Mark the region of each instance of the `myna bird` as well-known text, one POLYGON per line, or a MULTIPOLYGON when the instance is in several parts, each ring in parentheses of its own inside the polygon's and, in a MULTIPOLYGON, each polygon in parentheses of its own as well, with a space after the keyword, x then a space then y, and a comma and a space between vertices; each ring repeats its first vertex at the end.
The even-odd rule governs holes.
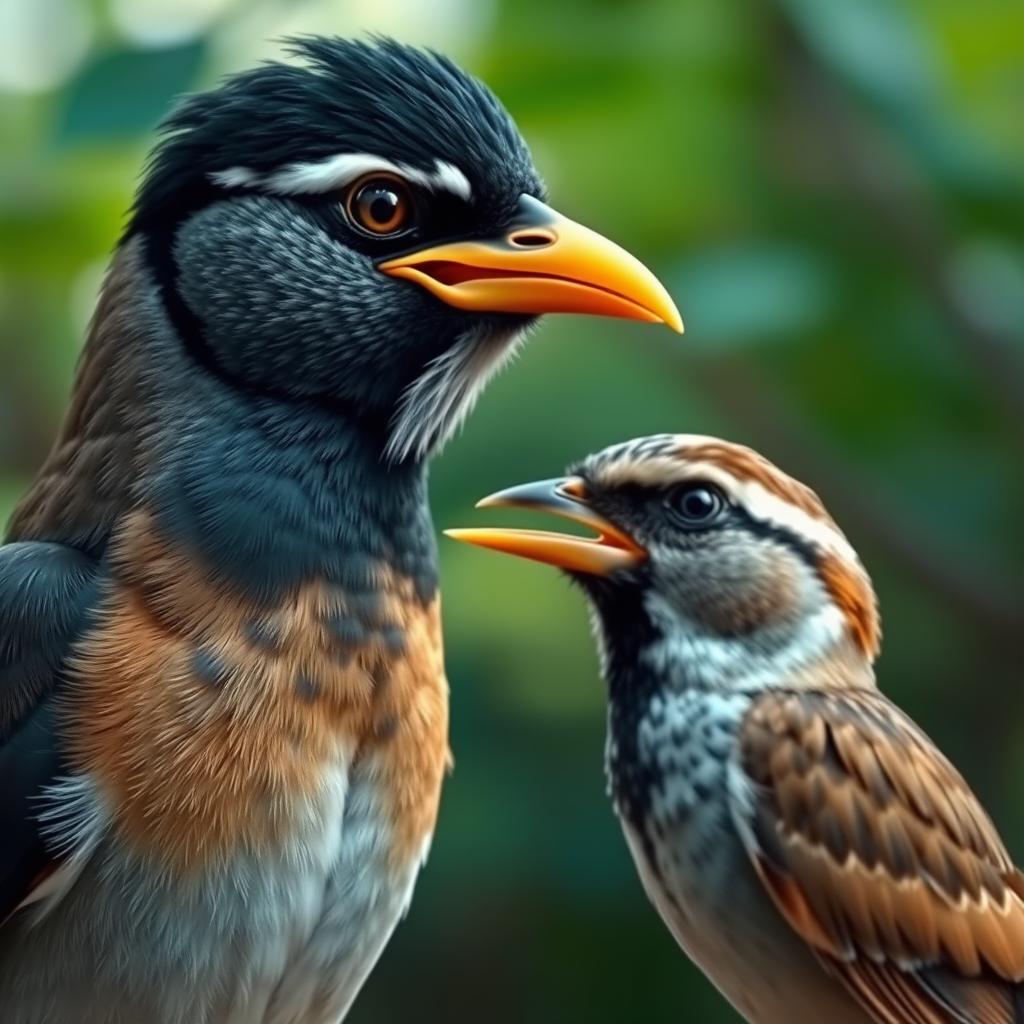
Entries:
POLYGON ((585 459, 564 478, 503 490, 480 504, 539 509, 586 527, 593 536, 501 529, 452 530, 458 539, 561 567, 581 586, 591 606, 610 705, 606 766, 614 805, 647 893, 682 948, 747 1020, 761 1024, 1013 1024, 1024 1021, 1024 879, 968 784, 925 734, 877 689, 873 665, 879 650, 879 623, 872 585, 856 554, 815 493, 745 446, 695 435, 659 435, 621 444, 585 459))
POLYGON ((552 311, 596 313, 681 326, 674 305, 649 271, 617 246, 550 210, 523 140, 494 95, 443 57, 394 44, 308 39, 294 45, 304 65, 267 64, 186 101, 167 121, 101 293, 59 441, 13 516, 0 557, 0 1017, 5 1024, 322 1024, 341 1021, 406 906, 431 840, 448 750, 435 540, 426 497, 426 466, 539 313, 552 311))

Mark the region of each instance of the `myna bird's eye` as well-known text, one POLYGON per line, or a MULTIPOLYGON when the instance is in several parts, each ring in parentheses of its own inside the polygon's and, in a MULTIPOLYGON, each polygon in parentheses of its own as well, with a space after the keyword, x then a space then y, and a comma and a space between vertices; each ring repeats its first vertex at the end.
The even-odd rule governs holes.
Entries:
POLYGON ((350 189, 346 197, 345 208, 350 222, 357 230, 374 237, 392 237, 403 233, 413 226, 413 202, 408 186, 396 177, 376 175, 356 182, 350 189))

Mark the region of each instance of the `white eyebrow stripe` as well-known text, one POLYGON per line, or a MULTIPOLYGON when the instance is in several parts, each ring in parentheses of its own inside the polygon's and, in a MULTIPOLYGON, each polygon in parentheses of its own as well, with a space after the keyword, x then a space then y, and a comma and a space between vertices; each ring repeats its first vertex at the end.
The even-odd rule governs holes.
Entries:
POLYGON ((224 171, 211 173, 210 178, 217 184, 227 188, 250 186, 258 183, 259 177, 252 170, 242 167, 235 167, 224 171))
POLYGON ((462 171, 454 165, 445 161, 435 160, 434 187, 447 191, 463 199, 468 202, 472 200, 473 195, 471 185, 462 171))
POLYGON ((290 164, 264 175, 259 174, 244 166, 211 173, 211 180, 224 187, 257 186, 286 195, 305 193, 328 192, 346 185, 364 175, 375 172, 390 173, 432 191, 442 190, 447 191, 467 201, 472 199, 472 188, 465 174, 457 167, 447 161, 435 160, 435 171, 424 171, 403 163, 396 163, 378 155, 366 153, 338 154, 320 161, 290 164))
POLYGON ((802 509, 768 490, 756 480, 740 479, 713 462, 685 460, 686 449, 726 443, 715 437, 691 434, 667 435, 636 439, 613 446, 597 455, 598 459, 605 455, 611 460, 596 469, 596 477, 605 486, 637 483, 652 486, 694 479, 711 481, 738 500, 754 518, 765 524, 782 528, 851 563, 860 564, 855 550, 835 523, 812 516, 802 509), (653 443, 672 444, 675 454, 637 454, 644 446, 653 443))

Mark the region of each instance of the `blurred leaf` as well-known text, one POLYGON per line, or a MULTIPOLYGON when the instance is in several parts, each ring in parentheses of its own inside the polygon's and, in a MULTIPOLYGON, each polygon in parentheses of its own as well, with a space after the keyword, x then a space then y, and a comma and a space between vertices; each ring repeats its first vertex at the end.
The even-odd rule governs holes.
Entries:
POLYGON ((944 99, 950 75, 943 54, 935 44, 934 35, 927 32, 927 23, 902 5, 885 0, 780 0, 801 31, 808 45, 828 67, 871 102, 886 116, 895 132, 937 176, 975 191, 1020 193, 1019 180, 1002 165, 992 145, 953 115, 944 99))
POLYGON ((708 250, 684 263, 673 276, 678 294, 686 298, 686 319, 688 331, 696 344, 721 350, 725 347, 788 338, 797 333, 815 329, 828 314, 834 302, 834 289, 831 274, 820 257, 811 250, 783 243, 763 243, 708 250))
POLYGON ((126 139, 153 129, 176 96, 187 90, 195 78, 205 55, 206 47, 203 39, 164 49, 122 49, 106 53, 85 67, 70 85, 56 130, 56 139, 61 145, 85 141, 126 139))
POLYGON ((984 329, 1002 332, 1024 349, 1024 248, 1002 239, 985 238, 969 241, 954 254, 950 272, 953 286, 958 300, 970 318, 984 329))
POLYGON ((891 0, 781 0, 810 45, 829 66, 872 98, 893 107, 917 106, 930 102, 938 92, 938 64, 936 55, 921 27, 907 10, 891 0))
POLYGON ((907 512, 906 520, 920 522, 923 534, 934 536, 936 549, 947 551, 950 558, 968 561, 990 572, 994 578, 1005 577, 1010 569, 1006 564, 1012 536, 1020 527, 1014 511, 1017 476, 1007 454, 983 442, 972 442, 966 438, 935 437, 922 432, 890 439, 887 449, 872 458, 872 471, 880 482, 877 498, 885 506, 907 512))

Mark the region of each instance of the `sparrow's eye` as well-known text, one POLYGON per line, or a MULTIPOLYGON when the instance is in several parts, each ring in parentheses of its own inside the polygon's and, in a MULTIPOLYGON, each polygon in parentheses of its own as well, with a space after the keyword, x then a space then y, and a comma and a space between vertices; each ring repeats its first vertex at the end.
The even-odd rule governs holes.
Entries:
POLYGON ((678 487, 669 496, 668 503, 674 517, 683 526, 689 528, 705 527, 714 523, 727 510, 727 502, 721 491, 712 484, 693 482, 678 487))
POLYGON ((357 181, 350 189, 346 197, 345 207, 349 219, 353 226, 365 234, 377 237, 388 237, 400 234, 412 227, 413 217, 413 203, 408 187, 397 177, 374 176, 357 181))

